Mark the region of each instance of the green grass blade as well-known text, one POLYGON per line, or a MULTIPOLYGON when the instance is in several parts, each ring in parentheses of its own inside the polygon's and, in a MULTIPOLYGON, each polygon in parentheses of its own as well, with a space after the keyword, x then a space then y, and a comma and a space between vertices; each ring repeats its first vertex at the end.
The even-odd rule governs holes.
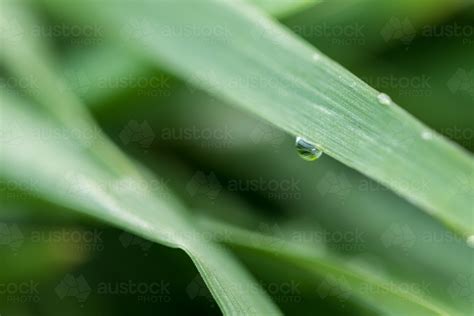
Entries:
POLYGON ((19 6, 2 3, 1 23, 3 31, 2 40, 6 40, 20 28, 25 34, 2 50, 2 63, 21 79, 31 75, 39 79, 38 86, 30 91, 55 119, 56 124, 39 112, 28 110, 5 90, 0 100, 2 116, 1 163, 0 173, 2 177, 20 183, 26 183, 26 187, 43 197, 62 205, 94 216, 153 241, 182 249, 191 257, 224 314, 279 314, 278 309, 263 290, 250 294, 243 288, 233 286, 241 282, 248 284, 256 284, 252 278, 230 253, 205 239, 188 221, 185 211, 160 182, 148 175, 143 176, 141 170, 112 144, 101 131, 80 101, 55 72, 55 66, 45 46, 33 39, 30 32, 36 23, 26 9, 19 6), (87 143, 82 134, 92 130, 97 133, 87 143), (41 187, 31 186, 31 178, 41 181, 41 187), (156 196, 156 188, 161 195, 156 196), (17 23, 11 24, 12 19, 17 23))
POLYGON ((67 85, 62 77, 58 75, 54 61, 45 41, 39 41, 34 32, 40 25, 24 3, 2 2, 0 6, 0 27, 2 31, 0 39, 5 45, 1 52, 1 63, 11 74, 23 79, 30 78, 35 84, 26 85, 24 92, 33 97, 54 117, 66 127, 76 131, 76 141, 80 142, 82 146, 87 147, 105 162, 105 167, 114 170, 118 173, 126 173, 137 176, 134 167, 112 142, 108 141, 106 137, 96 125, 92 117, 81 101, 67 85))
POLYGON ((247 0, 248 2, 253 4, 257 6, 269 14, 276 17, 285 17, 292 14, 305 9, 321 1, 319 0, 247 0))
MULTIPOLYGON (((102 22, 104 27, 124 41, 134 44, 134 49, 174 73, 250 112, 262 117, 290 134, 302 136, 316 144, 327 154, 384 184, 466 237, 474 234, 473 197, 474 161, 470 155, 421 123, 392 102, 379 102, 379 93, 337 64, 251 6, 239 1, 221 1, 207 0, 196 3, 183 0, 133 4, 122 3, 103 1, 91 4, 82 14, 83 18, 102 22), (190 25, 202 30, 223 26, 227 32, 215 32, 206 37, 167 36, 163 29, 178 30, 190 25), (134 21, 142 21, 147 35, 126 33, 126 25, 133 25, 134 21)), ((47 0, 64 13, 73 11, 75 16, 80 16, 82 6, 64 5, 54 0, 47 0)))
POLYGON ((136 180, 125 175, 121 177, 107 171, 86 151, 58 124, 54 124, 40 113, 36 113, 6 91, 2 90, 0 101, 2 117, 0 122, 1 132, 0 177, 22 185, 39 196, 64 206, 96 217, 148 239, 168 246, 183 249, 191 257, 223 312, 228 315, 242 314, 255 315, 278 315, 279 311, 263 291, 248 293, 244 287, 234 286, 241 283, 247 285, 256 283, 244 268, 225 250, 209 241, 188 219, 185 211, 158 180, 148 183, 135 183, 136 180), (41 186, 32 185, 31 179, 41 180, 41 186))
MULTIPOLYGON (((277 234, 286 230, 299 229, 303 231, 299 236, 308 236, 317 242, 326 239, 328 248, 344 252, 352 259, 359 256, 376 258, 375 266, 409 283, 416 284, 430 283, 429 296, 432 301, 443 302, 448 306, 464 306, 470 299, 451 295, 450 284, 460 275, 469 275, 474 257, 474 253, 463 238, 452 233, 433 218, 396 196, 392 192, 331 159, 321 159, 313 172, 308 172, 313 166, 301 163, 300 158, 292 151, 281 150, 291 146, 292 141, 274 129, 267 142, 261 138, 256 145, 249 136, 254 129, 262 130, 262 123, 254 120, 248 115, 227 107, 217 100, 183 89, 180 94, 177 90, 174 95, 181 95, 178 102, 169 101, 169 111, 162 109, 148 121, 153 126, 172 126, 177 130, 193 125, 199 130, 203 129, 222 130, 227 127, 231 132, 232 147, 226 149, 225 154, 212 148, 203 150, 200 142, 186 141, 173 142, 179 152, 186 152, 186 157, 202 170, 211 170, 216 174, 222 187, 234 191, 233 183, 249 183, 256 180, 262 183, 285 179, 294 179, 298 183, 297 187, 276 189, 254 189, 257 194, 271 205, 271 210, 280 210, 277 214, 285 214, 285 219, 276 219, 272 216, 252 218, 249 214, 261 214, 259 209, 252 209, 227 197, 226 192, 221 191, 216 199, 197 199, 186 192, 186 184, 197 169, 179 163, 173 168, 167 167, 175 160, 156 161, 156 172, 170 180, 175 191, 197 208, 225 221, 253 229, 262 230, 261 224, 272 223, 264 226, 263 231, 271 230, 277 234), (364 237, 354 238, 347 244, 324 237, 324 233, 316 233, 322 229, 330 234, 345 232, 358 232, 364 237), (268 153, 275 153, 277 147, 279 152, 269 160, 268 153), (218 205, 226 205, 226 212, 222 212, 218 205), (450 236, 445 238, 434 238, 430 236, 450 236), (251 165, 245 157, 252 157, 251 165), (279 228, 274 229, 273 223, 277 224, 279 228), (189 104, 193 104, 195 108, 189 108, 189 104), (174 113, 186 113, 180 116, 174 113)), ((157 147, 166 143, 165 139, 157 147)), ((247 188, 243 186, 244 195, 247 188)))
MULTIPOLYGON (((79 74, 83 77, 75 76, 71 76, 69 83, 74 90, 82 99, 87 101, 87 106, 95 106, 120 93, 128 87, 115 87, 105 86, 101 81, 114 77, 139 78, 151 76, 150 71, 147 67, 147 63, 139 59, 125 51, 119 49, 110 43, 96 47, 91 47, 72 54, 67 58, 63 67, 67 73, 74 74, 79 74)), ((266 12, 276 17, 285 17, 304 9, 319 2, 318 0, 248 0, 266 12)))
POLYGON ((317 253, 314 249, 271 236, 253 232, 230 225, 202 216, 199 221, 200 225, 217 236, 223 242, 230 245, 255 250, 271 257, 276 256, 279 260, 283 260, 308 272, 309 277, 314 276, 333 282, 334 289, 342 294, 350 295, 352 299, 368 305, 374 310, 385 315, 463 315, 431 300, 420 293, 411 292, 404 289, 403 283, 381 277, 371 272, 344 262, 341 258, 331 256, 326 253, 317 253))

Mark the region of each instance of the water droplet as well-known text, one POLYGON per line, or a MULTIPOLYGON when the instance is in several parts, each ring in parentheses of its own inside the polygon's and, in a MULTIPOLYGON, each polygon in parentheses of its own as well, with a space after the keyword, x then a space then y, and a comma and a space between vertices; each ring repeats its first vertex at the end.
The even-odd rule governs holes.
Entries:
POLYGON ((425 140, 430 140, 434 137, 433 136, 432 132, 428 131, 423 131, 421 136, 423 136, 421 137, 425 140))
POLYGON ((317 53, 314 53, 312 57, 314 61, 318 61, 321 57, 321 55, 317 53))
POLYGON ((468 237, 466 243, 467 241, 467 245, 472 248, 474 248, 474 235, 472 235, 468 237))
POLYGON ((322 155, 322 151, 320 150, 313 144, 301 137, 297 137, 296 140, 295 145, 298 153, 301 158, 307 161, 313 161, 317 159, 322 155))
POLYGON ((392 102, 391 97, 384 93, 379 93, 377 97, 377 98, 379 102, 380 103, 384 105, 390 105, 392 102))

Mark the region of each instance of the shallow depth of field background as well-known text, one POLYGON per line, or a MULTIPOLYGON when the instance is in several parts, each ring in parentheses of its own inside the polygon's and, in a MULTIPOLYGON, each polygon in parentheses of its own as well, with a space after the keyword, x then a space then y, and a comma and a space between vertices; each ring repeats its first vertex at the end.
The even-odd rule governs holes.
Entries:
MULTIPOLYGON (((333 252, 376 273, 396 276, 409 290, 423 292, 446 301, 472 300, 474 287, 473 254, 462 239, 382 186, 324 155, 314 163, 305 162, 296 154, 293 135, 289 135, 195 88, 193 82, 197 80, 213 80, 212 73, 182 81, 127 53, 107 39, 100 25, 73 24, 49 12, 39 2, 33 7, 44 23, 36 32, 37 38, 52 43, 65 79, 87 104, 106 133, 123 149, 161 176, 163 182, 191 209, 266 234, 272 234, 333 252)), ((71 211, 59 208, 26 193, 13 183, 2 180, 0 212, 0 315, 135 315, 178 314, 211 315, 221 313, 189 258, 182 252, 149 242, 71 211)), ((421 1, 399 1, 351 0, 322 3, 281 19, 282 23, 375 88, 390 95, 394 101, 420 120, 472 152, 474 147, 474 6, 451 0, 421 1)), ((274 259, 236 248, 235 252, 284 312, 295 315, 365 315, 347 292, 328 289, 310 280, 300 271, 274 259)), ((35 80, 18 82, 1 68, 0 84, 12 89, 35 84, 35 80)), ((123 32, 136 31, 136 25, 125 25, 123 32)), ((403 126, 389 126, 394 132, 403 131, 403 126)), ((257 78, 244 84, 258 84, 257 78)))

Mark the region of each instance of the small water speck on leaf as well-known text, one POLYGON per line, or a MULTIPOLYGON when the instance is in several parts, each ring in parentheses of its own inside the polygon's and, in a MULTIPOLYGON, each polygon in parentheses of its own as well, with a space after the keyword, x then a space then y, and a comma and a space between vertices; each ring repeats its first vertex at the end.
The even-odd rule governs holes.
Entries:
POLYGON ((466 243, 467 241, 467 245, 472 248, 474 248, 474 235, 472 235, 468 237, 466 243))
POLYGON ((433 136, 432 132, 428 131, 423 131, 421 136, 423 136, 421 137, 425 140, 430 140, 434 137, 433 136))
POLYGON ((384 93, 379 93, 377 97, 379 103, 383 104, 384 105, 390 105, 392 102, 391 97, 384 93))

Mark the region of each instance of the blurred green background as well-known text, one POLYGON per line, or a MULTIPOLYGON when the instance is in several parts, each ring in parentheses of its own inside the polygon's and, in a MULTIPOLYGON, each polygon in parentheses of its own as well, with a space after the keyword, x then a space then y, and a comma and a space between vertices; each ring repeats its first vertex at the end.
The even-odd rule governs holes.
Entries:
MULTIPOLYGON (((66 20, 40 1, 29 5, 42 23, 36 38, 53 46, 65 79, 87 104, 106 133, 122 148, 161 176, 165 182, 191 209, 252 230, 285 238, 291 232, 299 232, 304 240, 320 250, 335 253, 365 269, 400 280, 412 291, 421 292, 448 303, 474 306, 474 254, 465 241, 384 187, 326 156, 311 164, 302 161, 294 151, 293 137, 194 88, 192 79, 184 82, 125 51, 107 38, 99 26, 85 26, 66 20)), ((25 192, 15 184, 2 180, 0 218, 0 315, 167 315, 178 314, 211 315, 221 313, 190 260, 183 252, 154 244, 71 211, 59 208, 25 192)), ((383 91, 420 120, 472 152, 474 147, 474 5, 462 1, 444 0, 394 1, 353 0, 322 2, 278 18, 284 25, 378 90, 383 91)), ((373 313, 343 293, 321 292, 317 282, 306 277, 303 271, 249 250, 234 248, 235 252, 284 312, 293 315, 368 315, 373 313)), ((0 84, 11 89, 35 84, 34 80, 19 83, 6 69, 1 69, 0 84)))

